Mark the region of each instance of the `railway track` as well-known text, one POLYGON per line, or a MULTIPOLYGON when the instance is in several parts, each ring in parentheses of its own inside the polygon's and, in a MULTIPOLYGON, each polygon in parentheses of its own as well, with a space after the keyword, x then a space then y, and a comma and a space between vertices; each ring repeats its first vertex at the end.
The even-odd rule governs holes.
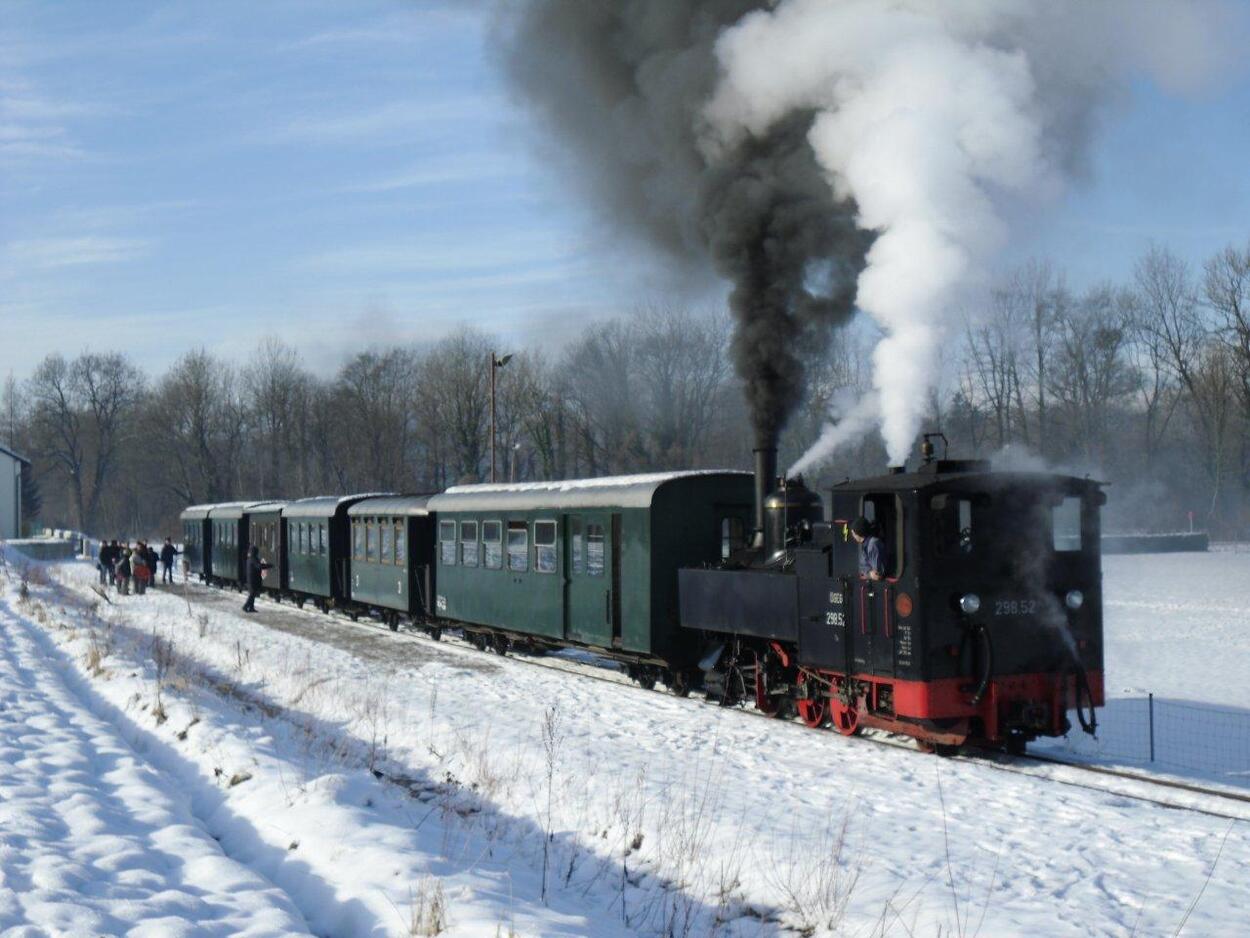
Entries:
MULTIPOLYGON (((1234 821, 1250 821, 1250 794, 1041 754, 1009 755, 995 751, 930 757, 971 764, 1067 786, 1109 794, 1173 810, 1181 810, 1234 821), (1201 799, 1219 799, 1218 806, 1201 799), (1114 783, 1097 784, 1096 779, 1114 783)), ((658 693, 642 689, 620 669, 619 663, 587 652, 577 652, 577 658, 515 652, 509 657, 527 665, 630 688, 640 694, 658 693)), ((459 635, 444 630, 441 639, 432 638, 419 628, 401 625, 398 631, 390 631, 385 624, 371 619, 352 620, 345 615, 328 616, 308 609, 301 612, 323 623, 331 622, 349 629, 381 633, 396 641, 427 643, 455 649, 475 656, 492 654, 480 650, 459 635)), ((860 734, 860 743, 920 753, 913 740, 867 729, 860 734)), ((796 721, 779 720, 742 705, 728 708, 752 718, 770 720, 781 732, 813 732, 796 721)), ((176 593, 189 602, 197 602, 196 594, 212 588, 183 584, 176 593)), ((691 705, 719 706, 716 702, 690 696, 691 705)), ((282 610, 298 612, 293 604, 282 603, 282 610)), ((265 624, 263 618, 257 617, 258 624, 265 624)))

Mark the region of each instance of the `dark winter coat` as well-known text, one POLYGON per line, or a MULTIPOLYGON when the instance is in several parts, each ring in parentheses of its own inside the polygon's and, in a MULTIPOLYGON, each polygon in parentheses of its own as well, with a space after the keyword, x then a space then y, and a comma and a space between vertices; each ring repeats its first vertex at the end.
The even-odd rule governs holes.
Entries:
POLYGON ((131 577, 131 562, 130 557, 127 553, 123 552, 117 567, 117 574, 123 577, 131 577))
POLYGON ((110 544, 105 543, 100 546, 98 554, 98 562, 100 566, 108 568, 113 566, 114 559, 112 548, 110 544))
POLYGON ((272 565, 263 562, 260 558, 258 554, 250 554, 248 558, 247 569, 249 590, 253 592, 260 592, 262 585, 262 571, 270 569, 272 565))
POLYGON ((172 565, 174 558, 179 552, 172 544, 164 544, 160 552, 160 561, 166 566, 172 565))

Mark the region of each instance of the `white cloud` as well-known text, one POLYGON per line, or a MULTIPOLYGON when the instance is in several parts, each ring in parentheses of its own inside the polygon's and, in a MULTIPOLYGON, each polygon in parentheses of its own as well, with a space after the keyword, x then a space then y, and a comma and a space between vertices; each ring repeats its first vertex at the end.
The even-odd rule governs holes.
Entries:
POLYGON ((256 143, 298 143, 371 142, 425 125, 481 121, 484 114, 500 112, 505 104, 498 95, 464 95, 434 100, 416 101, 401 100, 387 103, 371 108, 331 115, 311 115, 298 117, 258 135, 256 143))
POLYGON ((400 172, 370 181, 346 186, 343 191, 358 192, 385 192, 441 185, 492 178, 496 179, 524 175, 524 169, 516 159, 479 154, 454 156, 418 164, 400 172))
POLYGON ((140 239, 93 235, 83 235, 27 239, 9 242, 0 251, 0 276, 52 270, 74 266, 122 263, 144 256, 148 251, 150 242, 140 239))

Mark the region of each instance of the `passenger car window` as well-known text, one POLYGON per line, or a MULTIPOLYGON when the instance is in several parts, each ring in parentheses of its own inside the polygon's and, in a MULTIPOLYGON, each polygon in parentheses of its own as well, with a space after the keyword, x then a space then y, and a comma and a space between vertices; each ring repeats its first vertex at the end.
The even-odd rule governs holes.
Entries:
POLYGON ((1056 552, 1076 552, 1082 550, 1081 513, 1081 498, 1070 495, 1052 508, 1053 547, 1056 552))
POLYGON ((454 521, 442 521, 439 526, 440 530, 439 538, 440 542, 440 560, 442 565, 446 566, 455 565, 456 547, 456 526, 454 521))
POLYGON ((535 563, 535 570, 540 573, 554 573, 557 568, 557 530, 555 521, 537 521, 534 525, 535 563))
POLYGON ((572 573, 576 575, 582 575, 585 570, 583 520, 581 516, 570 517, 572 573))
POLYGON ((360 519, 356 519, 352 521, 353 531, 353 560, 362 561, 365 559, 365 537, 364 522, 360 519))
POLYGON ((366 523, 366 533, 365 556, 366 562, 375 562, 378 558, 378 528, 375 520, 369 519, 366 523))
POLYGON ((396 565, 406 565, 406 532, 404 522, 401 520, 396 522, 394 529, 395 561, 396 565))
POLYGON ((323 522, 318 524, 319 536, 319 552, 321 556, 325 556, 327 553, 327 543, 326 524, 323 522))
POLYGON ((587 542, 586 546, 587 552, 587 573, 592 576, 600 576, 604 575, 605 563, 604 528, 602 524, 588 524, 586 531, 587 542))
POLYGON ((392 541, 394 528, 388 519, 381 519, 380 524, 380 562, 387 564, 393 564, 393 546, 392 541))
POLYGON ((478 526, 476 521, 463 521, 460 525, 460 537, 461 543, 460 547, 461 563, 465 566, 474 567, 478 566, 478 526))
POLYGON ((525 521, 509 521, 507 535, 508 569, 516 571, 526 571, 528 567, 528 529, 525 521))
POLYGON ((482 525, 482 536, 484 548, 484 566, 489 569, 502 569, 502 524, 498 521, 484 521, 482 525))

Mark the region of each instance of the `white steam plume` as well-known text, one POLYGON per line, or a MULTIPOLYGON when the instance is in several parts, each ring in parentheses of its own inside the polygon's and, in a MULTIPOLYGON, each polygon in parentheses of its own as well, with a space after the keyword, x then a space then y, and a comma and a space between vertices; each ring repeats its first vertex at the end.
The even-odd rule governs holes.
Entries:
POLYGON ((798 465, 811 467, 863 429, 867 413, 876 410, 891 464, 902 464, 920 428, 928 391, 937 381, 943 344, 958 295, 983 277, 988 259, 1007 237, 1003 202, 1053 196, 1080 161, 1097 106, 1137 71, 1149 71, 1169 89, 1189 89, 1223 66, 1227 25, 1237 16, 1228 4, 1149 0, 781 0, 774 9, 749 14, 721 35, 715 48, 723 74, 705 113, 704 147, 713 154, 759 136, 795 113, 815 114, 807 139, 837 196, 854 198, 859 226, 879 232, 858 282, 857 304, 881 326, 885 335, 874 351, 873 400, 846 412, 859 422, 842 432, 826 432, 798 465))

